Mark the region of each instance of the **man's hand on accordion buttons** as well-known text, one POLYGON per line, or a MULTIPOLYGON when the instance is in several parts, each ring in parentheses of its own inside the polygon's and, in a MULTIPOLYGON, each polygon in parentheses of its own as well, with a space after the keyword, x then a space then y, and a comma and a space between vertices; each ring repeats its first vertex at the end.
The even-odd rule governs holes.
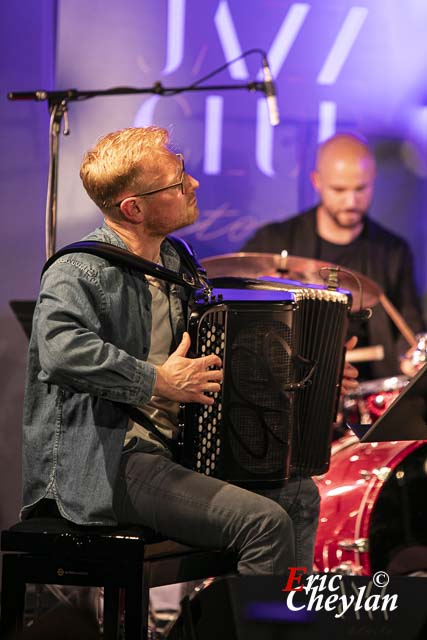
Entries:
POLYGON ((212 394, 220 391, 222 379, 223 379, 222 362, 218 356, 213 354, 197 358, 186 358, 191 343, 189 334, 185 331, 181 342, 176 350, 169 357, 163 365, 157 367, 157 378, 153 391, 155 395, 182 402, 193 402, 210 405, 214 404, 214 399, 208 393, 212 394))
MULTIPOLYGON (((341 395, 346 395, 358 388, 358 383, 357 379, 358 375, 358 370, 351 364, 349 362, 345 362, 342 379, 341 386, 341 395)), ((345 343, 346 350, 354 349, 357 343, 357 336, 353 336, 345 343)))

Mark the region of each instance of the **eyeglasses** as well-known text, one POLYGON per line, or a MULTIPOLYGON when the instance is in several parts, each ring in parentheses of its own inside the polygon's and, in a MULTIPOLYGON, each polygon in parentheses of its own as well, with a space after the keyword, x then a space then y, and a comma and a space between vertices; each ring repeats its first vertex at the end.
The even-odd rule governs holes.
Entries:
POLYGON ((140 194, 136 194, 128 196, 112 206, 116 207, 120 207, 124 200, 131 198, 142 197, 152 195, 158 193, 180 186, 182 194, 185 195, 184 186, 185 170, 184 159, 182 154, 175 154, 180 159, 181 167, 181 177, 179 182, 157 189, 146 192, 140 194))

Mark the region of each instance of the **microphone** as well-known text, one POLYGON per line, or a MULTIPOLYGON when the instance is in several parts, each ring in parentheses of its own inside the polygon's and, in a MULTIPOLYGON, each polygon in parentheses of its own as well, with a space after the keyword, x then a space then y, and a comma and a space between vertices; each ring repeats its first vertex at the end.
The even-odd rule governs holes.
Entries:
POLYGON ((270 67, 266 56, 263 54, 262 61, 262 65, 264 81, 264 90, 266 98, 270 124, 272 126, 277 126, 280 122, 278 106, 276 95, 275 85, 274 85, 270 67))

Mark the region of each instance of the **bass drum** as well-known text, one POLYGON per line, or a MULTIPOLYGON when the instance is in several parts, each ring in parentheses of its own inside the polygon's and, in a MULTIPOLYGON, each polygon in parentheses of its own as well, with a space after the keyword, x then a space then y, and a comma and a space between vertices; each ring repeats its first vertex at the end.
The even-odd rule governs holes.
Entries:
POLYGON ((369 443, 360 443, 356 436, 346 435, 333 445, 329 472, 315 479, 319 488, 321 499, 320 517, 315 547, 315 571, 363 575, 370 575, 379 570, 387 571, 393 557, 402 549, 416 547, 427 547, 427 441, 408 441, 369 443))

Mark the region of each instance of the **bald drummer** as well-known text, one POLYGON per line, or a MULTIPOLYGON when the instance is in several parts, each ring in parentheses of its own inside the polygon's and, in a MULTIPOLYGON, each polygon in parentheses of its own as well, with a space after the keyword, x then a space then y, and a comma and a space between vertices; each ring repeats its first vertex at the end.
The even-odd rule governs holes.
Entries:
MULTIPOLYGON (((368 212, 373 198, 376 169, 375 159, 364 139, 354 134, 340 133, 325 141, 318 149, 315 169, 311 174, 311 182, 319 198, 317 205, 288 219, 260 227, 240 250, 247 252, 281 253, 285 249, 290 254, 332 263, 362 273, 379 285, 388 298, 397 309, 414 333, 424 331, 424 325, 413 273, 413 258, 407 242, 372 219, 368 212)), ((376 304, 371 320, 353 322, 349 334, 358 336, 358 347, 376 346, 383 355, 381 360, 357 364, 360 379, 372 379, 401 374, 401 356, 407 352, 408 345, 381 305, 376 304)))

